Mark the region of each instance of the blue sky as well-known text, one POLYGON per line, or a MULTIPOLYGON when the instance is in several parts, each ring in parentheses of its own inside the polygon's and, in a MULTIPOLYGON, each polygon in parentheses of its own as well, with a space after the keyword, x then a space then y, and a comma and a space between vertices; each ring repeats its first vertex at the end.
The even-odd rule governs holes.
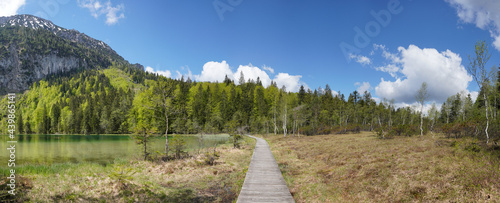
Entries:
POLYGON ((469 64, 468 55, 473 53, 475 41, 484 40, 490 45, 491 58, 487 68, 499 64, 500 37, 500 3, 493 0, 355 0, 348 1, 262 0, 159 1, 92 0, 6 0, 12 9, 5 11, 0 11, 0 15, 31 14, 46 18, 65 28, 78 30, 94 38, 104 41, 131 63, 138 63, 176 79, 179 73, 197 80, 210 81, 218 80, 226 74, 231 74, 234 79, 242 72, 247 76, 274 79, 280 85, 286 85, 288 90, 296 91, 301 84, 314 89, 329 84, 334 91, 348 94, 357 89, 370 91, 375 98, 395 99, 397 103, 408 104, 413 102, 415 93, 422 82, 428 82, 430 91, 430 100, 441 104, 447 97, 460 91, 477 94, 477 86, 464 69, 469 64), (356 45, 355 40, 361 41, 355 27, 363 31, 366 40, 356 45), (357 49, 348 53, 341 49, 342 42, 357 49), (390 20, 383 14, 379 22, 371 13, 390 14, 390 20))

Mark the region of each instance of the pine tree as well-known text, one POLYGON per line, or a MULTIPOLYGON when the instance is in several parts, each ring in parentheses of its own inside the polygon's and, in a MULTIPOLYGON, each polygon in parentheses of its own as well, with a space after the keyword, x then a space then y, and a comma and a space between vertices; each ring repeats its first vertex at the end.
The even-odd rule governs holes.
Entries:
POLYGON ((31 134, 32 132, 30 121, 30 117, 28 116, 26 120, 25 129, 25 133, 27 134, 31 134))
POLYGON ((21 111, 17 111, 19 112, 17 117, 15 118, 17 118, 16 122, 17 126, 16 129, 17 127, 16 131, 17 133, 22 134, 24 131, 24 127, 23 122, 24 122, 23 120, 22 113, 21 111))
POLYGON ((302 84, 298 93, 298 104, 300 105, 304 102, 306 94, 306 93, 305 89, 303 85, 302 84))
POLYGON ((60 113, 59 103, 55 103, 57 104, 53 104, 51 110, 51 116, 50 116, 52 121, 51 122, 51 131, 54 132, 59 132, 59 125, 60 117, 61 111, 60 113))
POLYGON ((245 80, 243 71, 240 72, 239 85, 244 85, 245 84, 245 80))

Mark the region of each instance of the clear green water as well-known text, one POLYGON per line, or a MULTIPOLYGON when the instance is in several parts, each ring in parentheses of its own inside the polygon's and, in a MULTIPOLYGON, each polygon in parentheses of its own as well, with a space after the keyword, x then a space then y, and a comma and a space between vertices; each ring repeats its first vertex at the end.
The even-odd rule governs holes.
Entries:
MULTIPOLYGON (((118 158, 128 158, 141 157, 142 148, 138 145, 127 135, 16 135, 17 140, 16 147, 16 165, 31 164, 42 164, 63 163, 68 162, 75 163, 82 162, 109 163, 118 158)), ((227 143, 229 135, 204 135, 202 143, 199 135, 182 135, 186 142, 186 151, 196 151, 200 149, 202 144, 205 147, 209 146, 212 147, 216 144, 227 143)), ((8 136, 0 135, 0 164, 7 166, 10 154, 7 149, 9 147, 8 136)), ((164 153, 165 141, 165 137, 161 138, 156 138, 150 143, 148 143, 148 151, 164 153)))

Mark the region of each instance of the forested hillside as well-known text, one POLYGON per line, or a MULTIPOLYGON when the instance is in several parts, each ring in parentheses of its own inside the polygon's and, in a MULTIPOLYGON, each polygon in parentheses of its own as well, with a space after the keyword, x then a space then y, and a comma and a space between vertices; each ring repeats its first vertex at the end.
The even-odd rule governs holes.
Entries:
MULTIPOLYGON (((223 132, 237 128, 256 133, 269 133, 308 134, 370 130, 378 126, 397 122, 397 117, 403 119, 403 123, 411 124, 417 115, 410 109, 402 109, 394 110, 389 102, 377 104, 367 91, 363 96, 355 91, 346 100, 343 94, 333 96, 328 84, 324 90, 307 91, 302 87, 298 93, 287 92, 284 87, 278 88, 274 83, 268 87, 263 87, 260 81, 245 80, 242 74, 238 85, 228 79, 221 83, 193 82, 189 79, 174 80, 145 72, 132 66, 116 65, 104 70, 92 70, 56 75, 36 83, 27 91, 17 97, 18 113, 18 131, 25 133, 63 133, 82 134, 127 133, 132 132, 135 125, 144 119, 160 132, 165 130, 165 110, 170 119, 168 131, 178 133, 223 132), (161 106, 158 96, 167 89, 169 90, 166 102, 167 108, 156 108, 161 106), (387 113, 392 109, 392 114, 387 113)), ((1 102, 2 109, 6 108, 6 102, 1 102)))
MULTIPOLYGON (((260 81, 245 80, 242 74, 237 84, 227 78, 223 83, 194 82, 189 79, 176 80, 149 73, 130 65, 113 65, 107 69, 99 70, 88 70, 56 75, 36 83, 27 91, 17 98, 17 120, 18 132, 31 133, 105 134, 112 133, 132 133, 138 123, 145 123, 159 134, 165 131, 168 117, 169 133, 209 133, 228 132, 237 130, 256 133, 305 134, 307 135, 367 131, 375 130, 384 136, 404 135, 409 136, 419 134, 420 108, 409 107, 396 109, 393 102, 385 100, 377 104, 368 91, 362 94, 355 91, 345 98, 344 94, 333 95, 328 84, 325 89, 305 90, 302 86, 298 93, 287 92, 285 87, 278 88, 274 83, 268 87, 263 87, 260 81)), ((492 107, 489 111, 493 121, 488 130, 497 140, 498 128, 498 108, 500 108, 500 89, 499 78, 494 84, 483 88, 476 102, 472 101, 471 96, 458 93, 452 96, 438 109, 433 105, 424 121, 424 131, 432 133, 443 132, 451 136, 469 136, 484 137, 484 108, 482 94, 487 93, 492 107)), ((1 106, 4 113, 7 102, 3 99, 1 106)), ((3 126, 8 122, 1 121, 3 126)))

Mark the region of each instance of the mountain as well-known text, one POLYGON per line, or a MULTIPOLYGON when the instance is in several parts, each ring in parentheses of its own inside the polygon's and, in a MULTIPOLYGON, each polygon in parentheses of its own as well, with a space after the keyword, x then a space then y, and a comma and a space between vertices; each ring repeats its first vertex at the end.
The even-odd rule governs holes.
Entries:
MULTIPOLYGON (((28 89, 31 84, 53 74, 60 74, 94 68, 106 68, 114 63, 121 64, 127 64, 129 63, 116 53, 110 46, 103 42, 92 38, 85 34, 73 29, 67 29, 56 25, 50 21, 45 19, 30 15, 16 15, 7 17, 0 17, 0 94, 4 94, 8 92, 21 92, 28 89)), ((139 69, 143 69, 142 65, 136 64, 134 66, 139 69)))

